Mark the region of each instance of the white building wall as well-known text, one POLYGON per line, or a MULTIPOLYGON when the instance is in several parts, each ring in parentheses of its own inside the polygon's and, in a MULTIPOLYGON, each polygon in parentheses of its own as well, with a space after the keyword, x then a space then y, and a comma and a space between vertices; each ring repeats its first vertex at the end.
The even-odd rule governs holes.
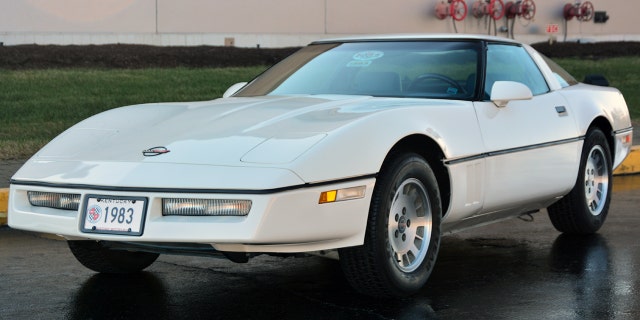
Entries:
MULTIPOLYGON (((435 5, 443 0, 147 0, 0 0, 0 41, 7 45, 35 43, 40 44, 85 44, 130 43, 161 45, 223 45, 232 38, 236 46, 247 47, 259 46, 268 47, 300 46, 316 39, 349 35, 377 33, 447 33, 455 30, 451 19, 439 20, 435 17, 435 5)), ((566 25, 567 39, 608 40, 640 40, 640 29, 635 26, 635 15, 640 7, 640 2, 621 0, 591 0, 597 12, 606 10, 611 19, 603 24, 570 20, 566 25)), ((537 0, 535 20, 529 21, 517 19, 514 26, 514 37, 526 42, 544 41, 550 37, 545 31, 548 24, 558 24, 561 32, 555 36, 561 41, 565 28, 562 10, 565 4, 575 0, 537 0)), ((456 24, 457 31, 465 33, 489 33, 487 19, 475 19, 470 13, 474 0, 466 0, 469 12, 465 20, 456 24)), ((504 19, 498 22, 498 27, 507 25, 504 19)))
POLYGON ((7 33, 154 33, 156 29, 156 0, 0 0, 0 32, 7 33))

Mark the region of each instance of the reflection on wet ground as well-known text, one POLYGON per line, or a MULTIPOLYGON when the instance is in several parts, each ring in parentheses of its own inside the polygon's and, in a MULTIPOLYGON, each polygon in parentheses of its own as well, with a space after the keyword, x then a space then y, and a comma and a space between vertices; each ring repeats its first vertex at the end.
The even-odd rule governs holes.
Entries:
POLYGON ((612 206, 607 222, 599 233, 591 236, 575 236, 560 234, 554 230, 545 213, 535 214, 533 223, 515 219, 444 237, 437 265, 428 284, 417 296, 401 300, 373 299, 357 295, 346 283, 337 262, 314 257, 296 258, 259 257, 246 264, 237 264, 224 260, 177 256, 163 256, 145 272, 136 275, 116 276, 91 273, 75 262, 64 243, 5 228, 0 228, 0 318, 12 319, 23 318, 111 319, 122 318, 185 319, 522 319, 640 319, 640 275, 640 244, 637 240, 640 221, 638 209, 640 180, 635 177, 616 177, 612 206))
POLYGON ((140 314, 148 318, 160 319, 168 315, 169 300, 167 298, 167 291, 161 279, 152 273, 144 272, 136 275, 119 275, 95 274, 89 277, 75 293, 72 298, 65 318, 72 319, 116 319, 126 315, 140 314))
POLYGON ((614 192, 622 192, 627 191, 640 190, 640 174, 633 174, 635 175, 614 176, 614 181, 613 188, 614 192))
MULTIPOLYGON (((440 295, 432 290, 428 295, 436 295, 434 307, 438 312, 456 318, 578 319, 610 319, 640 315, 638 302, 635 296, 639 284, 637 276, 628 272, 620 274, 612 251, 605 237, 598 234, 585 236, 558 235, 550 247, 540 247, 525 240, 516 244, 510 239, 468 238, 456 246, 455 257, 466 253, 472 262, 467 263, 455 258, 457 263, 465 263, 465 269, 452 265, 431 284, 443 290, 440 295), (451 270, 462 273, 456 275, 457 291, 451 291, 451 270), (439 310, 439 301, 446 301, 445 309, 439 310), (477 247, 477 251, 471 253, 471 247, 477 247)), ((624 267, 632 269, 637 265, 629 264, 623 257, 624 267)))

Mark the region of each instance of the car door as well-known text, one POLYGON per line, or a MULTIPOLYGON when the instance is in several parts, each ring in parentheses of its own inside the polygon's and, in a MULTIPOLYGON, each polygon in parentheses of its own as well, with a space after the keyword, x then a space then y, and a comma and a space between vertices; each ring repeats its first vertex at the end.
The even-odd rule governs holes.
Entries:
POLYGON ((551 91, 538 67, 523 47, 509 44, 489 44, 487 48, 485 83, 485 101, 474 103, 486 152, 484 213, 508 210, 534 208, 548 205, 549 201, 569 191, 575 183, 582 143, 578 136, 578 132, 571 106, 560 94, 551 91), (529 100, 511 101, 504 107, 499 107, 489 100, 491 88, 495 81, 515 81, 525 84, 533 92, 533 98, 529 100))

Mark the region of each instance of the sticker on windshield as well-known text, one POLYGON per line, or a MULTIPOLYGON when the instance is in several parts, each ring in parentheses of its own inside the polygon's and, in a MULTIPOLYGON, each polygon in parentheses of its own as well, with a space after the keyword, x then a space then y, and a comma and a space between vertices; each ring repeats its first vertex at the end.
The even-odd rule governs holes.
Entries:
POLYGON ((369 61, 378 59, 384 56, 384 53, 380 51, 372 50, 370 51, 362 51, 354 54, 353 57, 354 60, 363 61, 369 61))
POLYGON ((372 61, 365 61, 351 60, 347 65, 347 67, 367 67, 371 65, 372 61))

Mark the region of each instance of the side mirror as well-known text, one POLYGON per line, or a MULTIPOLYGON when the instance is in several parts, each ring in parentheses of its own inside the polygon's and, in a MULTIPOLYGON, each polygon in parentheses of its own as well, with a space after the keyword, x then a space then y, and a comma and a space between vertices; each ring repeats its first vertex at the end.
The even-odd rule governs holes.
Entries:
POLYGON ((247 84, 247 82, 239 82, 241 83, 237 83, 229 87, 224 93, 222 97, 225 98, 226 98, 231 96, 237 92, 247 84))
POLYGON ((588 74, 590 75, 586 75, 583 82, 586 84, 608 87, 609 83, 607 79, 602 75, 598 74, 588 74))
POLYGON ((501 108, 506 106, 509 101, 520 100, 528 100, 532 99, 533 95, 531 91, 527 86, 523 84, 518 82, 508 81, 496 81, 493 85, 491 91, 490 99, 497 107, 501 108))

